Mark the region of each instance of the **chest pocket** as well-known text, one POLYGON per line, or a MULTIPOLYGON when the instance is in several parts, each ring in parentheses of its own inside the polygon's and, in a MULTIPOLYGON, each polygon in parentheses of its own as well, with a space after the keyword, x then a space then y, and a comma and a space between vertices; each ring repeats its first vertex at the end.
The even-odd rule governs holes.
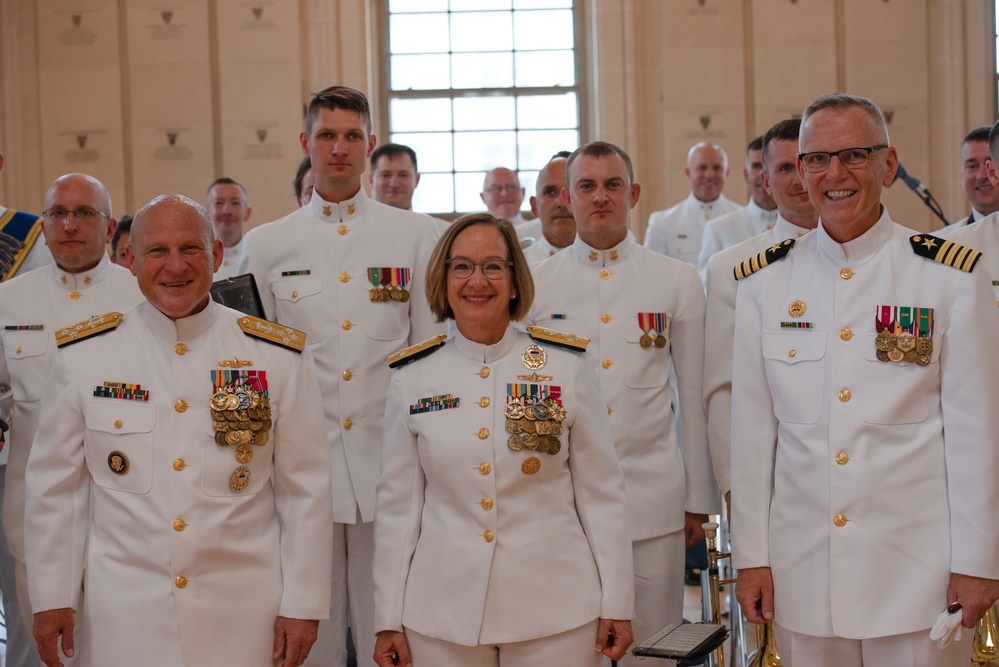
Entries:
POLYGON ((86 426, 85 445, 87 464, 95 483, 106 489, 134 493, 145 493, 150 490, 153 476, 154 444, 153 432, 156 420, 156 406, 141 402, 118 399, 99 399, 85 403, 83 409, 86 426))
POLYGON ((865 344, 863 369, 861 374, 863 395, 861 405, 861 417, 864 422, 874 424, 909 424, 922 422, 928 417, 928 399, 937 395, 935 390, 939 388, 939 351, 941 343, 940 336, 933 336, 934 349, 929 364, 925 366, 908 362, 883 362, 877 359, 874 332, 864 337, 870 341, 865 344))
POLYGON ((309 345, 323 340, 325 331, 322 326, 323 306, 322 299, 323 281, 321 276, 303 275, 282 277, 274 280, 271 286, 275 299, 275 319, 280 323, 305 332, 309 345))
POLYGON ((782 421, 793 423, 812 424, 817 422, 822 412, 825 381, 824 376, 824 358, 826 350, 826 334, 797 331, 793 333, 764 331, 762 337, 762 345, 767 377, 772 388, 775 416, 782 421))
MULTIPOLYGON (((273 440, 273 428, 268 434, 268 442, 264 445, 249 445, 253 458, 245 464, 237 459, 237 445, 222 447, 216 443, 211 411, 207 407, 204 411, 204 418, 207 426, 203 447, 203 460, 201 486, 204 493, 209 496, 220 497, 238 497, 255 495, 267 484, 272 474, 273 440), (241 466, 250 471, 246 486, 242 490, 236 491, 230 486, 234 475, 241 466)), ((271 403, 272 414, 277 414, 277 408, 272 398, 271 403)))
POLYGON ((694 235, 687 232, 670 232, 667 236, 666 242, 667 250, 667 255, 684 262, 696 265, 698 258, 700 247, 700 237, 694 238, 694 235))
POLYGON ((52 333, 42 330, 40 331, 4 331, 3 336, 3 345, 15 400, 21 402, 34 402, 39 400, 43 393, 47 368, 46 353, 52 333))
MULTIPOLYGON (((642 347, 640 343, 643 333, 635 326, 629 326, 626 336, 625 366, 627 386, 633 388, 655 388, 664 386, 667 382, 669 376, 670 348, 668 334, 668 327, 662 332, 667 344, 661 348, 653 344, 648 347, 642 347)), ((657 335, 654 330, 649 333, 654 342, 657 335)))

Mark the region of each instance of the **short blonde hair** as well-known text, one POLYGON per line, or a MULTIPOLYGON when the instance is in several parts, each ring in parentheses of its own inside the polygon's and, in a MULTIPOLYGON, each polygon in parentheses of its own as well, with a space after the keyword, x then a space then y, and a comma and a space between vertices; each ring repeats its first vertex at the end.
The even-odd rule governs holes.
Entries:
POLYGON ((530 311, 535 291, 533 279, 512 223, 508 220, 497 218, 487 213, 477 213, 463 216, 451 224, 439 240, 430 258, 425 280, 425 288, 428 304, 437 321, 441 322, 454 318, 454 313, 448 301, 447 276, 447 262, 452 247, 457 236, 466 229, 475 225, 484 225, 493 227, 499 230, 507 245, 508 257, 513 266, 511 272, 515 295, 509 303, 510 320, 517 321, 524 319, 530 311))

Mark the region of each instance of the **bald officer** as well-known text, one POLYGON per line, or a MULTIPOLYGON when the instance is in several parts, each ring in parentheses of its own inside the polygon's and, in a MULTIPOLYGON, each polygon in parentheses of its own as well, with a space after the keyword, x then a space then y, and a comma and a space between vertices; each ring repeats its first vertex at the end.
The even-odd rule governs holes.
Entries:
POLYGON ((304 661, 316 637, 318 620, 328 613, 332 535, 330 459, 322 422, 319 389, 303 333, 218 306, 208 295, 224 251, 204 208, 182 195, 155 198, 135 215, 129 247, 133 273, 146 300, 130 310, 106 313, 55 331, 58 346, 35 446, 28 466, 27 529, 30 595, 36 607, 34 634, 43 660, 51 667, 58 666, 57 643, 69 654, 80 648, 83 664, 164 666, 229 664, 295 667, 304 661), (76 648, 70 630, 79 622, 83 631, 76 648), (81 582, 87 593, 80 606, 81 582))
MULTIPOLYGON (((139 303, 141 296, 135 278, 126 270, 111 263, 104 248, 116 226, 108 191, 101 182, 89 175, 75 173, 61 176, 52 183, 45 196, 41 232, 55 262, 0 284, 0 352, 0 384, 9 384, 13 390, 13 417, 5 453, 9 451, 3 496, 3 527, 14 562, 17 592, 4 590, 8 638, 7 664, 16 665, 29 653, 35 653, 30 637, 32 610, 28 597, 24 535, 25 470, 39 420, 46 374, 56 348, 54 332, 58 326, 112 309, 123 309, 139 303)), ((32 657, 27 664, 37 664, 37 657, 32 657)))

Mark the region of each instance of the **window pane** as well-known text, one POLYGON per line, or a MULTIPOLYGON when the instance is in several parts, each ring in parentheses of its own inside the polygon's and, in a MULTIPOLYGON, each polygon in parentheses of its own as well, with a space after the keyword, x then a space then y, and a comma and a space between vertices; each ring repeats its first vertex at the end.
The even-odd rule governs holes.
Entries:
MULTIPOLYGON (((500 51, 512 49, 512 27, 511 12, 473 12, 475 13, 451 14, 451 49, 455 52, 469 52, 500 51)), ((426 40, 426 35, 421 36, 426 40)))
POLYGON ((574 45, 573 20, 572 10, 555 10, 553 11, 533 11, 515 12, 514 17, 514 49, 519 50, 572 49, 574 45))
POLYGON ((501 53, 465 54, 451 56, 453 72, 452 87, 457 89, 472 88, 490 88, 509 87, 513 86, 512 53, 501 53))
POLYGON ((511 0, 450 0, 450 9, 453 11, 475 11, 486 10, 507 9, 511 9, 511 0))
POLYGON ((448 7, 448 0, 389 0, 389 13, 405 13, 435 11, 446 11, 448 7))
POLYGON ((567 150, 571 151, 578 147, 579 141, 578 130, 542 130, 540 131, 525 131, 518 134, 519 161, 518 170, 533 169, 539 169, 548 162, 552 155, 561 150, 567 150))
POLYGON ((534 51, 532 52, 519 52, 515 53, 516 71, 516 86, 521 87, 575 86, 575 63, 572 51, 560 51, 554 52, 534 51))
POLYGON ((391 124, 390 128, 391 132, 451 130, 451 105, 449 99, 397 99, 390 100, 390 116, 391 124))
POLYGON ((516 134, 512 131, 507 132, 464 132, 455 134, 455 164, 457 170, 465 171, 480 170, 484 171, 499 166, 508 166, 512 169, 516 162, 516 134))
POLYGON ((456 130, 516 129, 516 119, 514 98, 507 96, 454 98, 454 122, 456 130))
POLYGON ((525 190, 525 197, 522 206, 522 210, 530 210, 530 203, 529 201, 531 196, 536 196, 536 188, 538 171, 526 171, 522 170, 518 172, 518 177, 525 190))
POLYGON ((446 54, 433 55, 392 56, 390 61, 391 73, 391 86, 393 90, 409 90, 446 89, 450 87, 449 68, 448 64, 449 58, 446 54))
POLYGON ((419 185, 414 192, 413 207, 415 211, 432 213, 449 212, 454 211, 454 190, 453 175, 449 172, 439 174, 421 173, 419 185))
POLYGON ((517 100, 517 124, 520 129, 558 128, 578 128, 578 121, 576 97, 576 93, 567 93, 562 95, 521 96, 517 100))
POLYGON ((573 0, 514 0, 514 9, 537 9, 560 8, 572 8, 573 4, 573 0))
POLYGON ((449 172, 454 168, 452 156, 452 133, 392 133, 390 141, 411 147, 416 153, 419 168, 421 172, 449 172))
POLYGON ((447 14, 424 14, 396 15, 390 16, 390 52, 394 54, 413 53, 446 53, 448 49, 448 27, 447 14))
POLYGON ((481 198, 481 194, 485 176, 485 171, 473 173, 455 173, 455 210, 461 212, 479 212, 487 210, 481 198))

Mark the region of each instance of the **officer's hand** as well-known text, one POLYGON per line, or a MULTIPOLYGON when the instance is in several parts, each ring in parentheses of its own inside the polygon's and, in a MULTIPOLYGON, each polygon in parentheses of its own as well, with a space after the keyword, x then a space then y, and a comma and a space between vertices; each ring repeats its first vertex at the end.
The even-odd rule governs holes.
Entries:
POLYGON ((395 631, 382 631, 377 633, 375 649, 373 657, 378 667, 393 667, 397 665, 401 667, 412 667, 412 662, 407 643, 404 633, 395 631))
POLYGON ((685 546, 689 548, 705 538, 703 526, 708 520, 708 515, 685 512, 685 546))
POLYGON ((747 620, 755 624, 762 624, 774 618, 773 583, 770 568, 766 567, 758 567, 739 569, 736 587, 737 599, 747 620))
POLYGON ((319 620, 294 619, 281 616, 278 616, 275 623, 274 652, 271 659, 276 661, 284 658, 283 667, 297 667, 306 661, 312 646, 317 639, 319 620))
POLYGON ((74 653, 73 635, 74 625, 74 611, 70 608, 61 608, 39 612, 34 615, 33 634, 41 659, 47 667, 62 667, 63 664, 59 658, 59 637, 62 636, 62 651, 68 657, 73 657, 74 653))
POLYGON ((628 649, 633 642, 634 638, 630 620, 615 620, 600 618, 599 622, 595 649, 612 660, 621 660, 626 654, 628 649))
POLYGON ((994 604, 999 596, 999 581, 952 573, 947 594, 947 600, 948 604, 956 601, 962 605, 962 625, 967 628, 973 628, 989 608, 994 604))

